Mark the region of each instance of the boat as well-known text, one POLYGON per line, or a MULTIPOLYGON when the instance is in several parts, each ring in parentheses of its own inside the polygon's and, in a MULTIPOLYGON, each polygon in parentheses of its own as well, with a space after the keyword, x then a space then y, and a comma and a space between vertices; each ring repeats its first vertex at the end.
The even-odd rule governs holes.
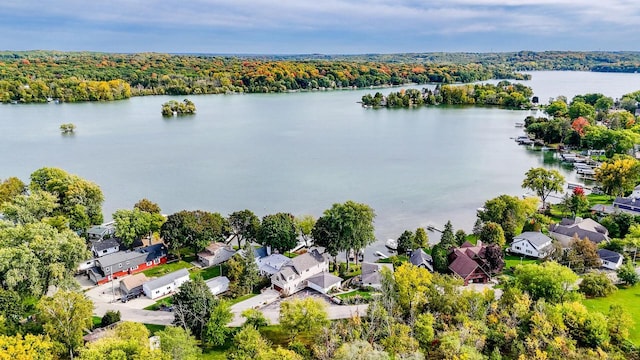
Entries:
POLYGON ((516 122, 515 125, 515 127, 520 128, 524 127, 524 123, 520 122, 516 122))
POLYGON ((388 258, 388 256, 379 251, 376 251, 375 254, 380 257, 384 259, 388 258))
POLYGON ((398 244, 397 245, 397 240, 393 239, 388 239, 385 244, 386 247, 392 250, 397 250, 398 244))
POLYGON ((567 182, 567 188, 571 190, 571 189, 580 188, 585 188, 585 186, 584 184, 574 183, 569 182, 568 184, 567 182))

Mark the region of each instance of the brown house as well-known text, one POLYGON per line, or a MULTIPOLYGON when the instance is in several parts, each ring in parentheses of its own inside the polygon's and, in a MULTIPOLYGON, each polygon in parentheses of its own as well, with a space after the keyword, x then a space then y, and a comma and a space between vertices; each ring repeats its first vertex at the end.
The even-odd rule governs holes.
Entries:
POLYGON ((453 248, 449 255, 449 269, 455 274, 464 280, 465 286, 471 283, 486 283, 490 280, 492 272, 491 267, 485 256, 486 246, 479 240, 477 245, 466 242, 458 248, 453 248))

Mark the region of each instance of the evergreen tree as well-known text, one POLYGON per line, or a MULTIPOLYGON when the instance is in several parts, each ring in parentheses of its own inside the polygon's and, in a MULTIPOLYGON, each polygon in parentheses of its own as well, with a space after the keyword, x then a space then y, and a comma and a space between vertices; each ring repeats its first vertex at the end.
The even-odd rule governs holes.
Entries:
POLYGON ((445 225, 444 229, 441 236, 440 244, 443 249, 448 250, 451 248, 456 246, 456 240, 453 232, 453 228, 450 220, 445 225))
POLYGON ((255 260, 255 255, 252 247, 247 243, 244 249, 245 253, 240 279, 240 289, 241 295, 247 294, 251 293, 256 285, 260 282, 259 271, 257 264, 255 260))

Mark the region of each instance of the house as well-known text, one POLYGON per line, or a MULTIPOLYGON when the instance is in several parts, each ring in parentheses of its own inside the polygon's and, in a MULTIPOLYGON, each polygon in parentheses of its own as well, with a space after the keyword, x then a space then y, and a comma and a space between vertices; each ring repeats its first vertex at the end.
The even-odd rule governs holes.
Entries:
POLYGON ((540 259, 544 258, 553 251, 553 240, 540 232, 524 232, 519 235, 515 236, 509 250, 510 252, 540 259))
POLYGON ((307 287, 315 290, 321 293, 326 294, 332 290, 340 287, 342 280, 343 279, 328 272, 322 272, 318 274, 307 279, 307 287))
POLYGON ((431 255, 427 254, 423 249, 419 248, 411 252, 409 262, 415 266, 425 268, 431 272, 435 271, 433 270, 433 260, 431 255))
POLYGON ((382 269, 386 269, 392 273, 394 272, 393 264, 379 263, 375 263, 363 262, 361 267, 362 273, 360 276, 360 286, 365 287, 371 287, 375 289, 380 289, 382 285, 381 283, 382 277, 382 269))
POLYGON ((172 293, 178 290, 179 287, 184 283, 190 280, 188 269, 181 269, 147 282, 142 285, 143 291, 146 296, 152 299, 155 299, 172 293))
MULTIPOLYGON (((480 240, 477 245, 466 242, 458 248, 453 248, 449 255, 449 270, 459 277, 463 279, 465 286, 471 283, 487 283, 491 277, 491 269, 485 257, 486 247, 480 240)), ((501 269, 495 270, 500 271, 501 269)))
POLYGON ((281 254, 272 254, 261 258, 256 258, 256 262, 258 266, 260 275, 266 276, 270 276, 280 271, 283 266, 292 260, 281 254))
POLYGON ((610 250, 604 249, 598 249, 598 255, 602 263, 602 267, 613 270, 617 270, 622 266, 623 260, 623 255, 619 253, 610 250))
POLYGON ((87 237, 89 241, 98 241, 109 238, 115 235, 115 227, 113 223, 108 223, 106 224, 93 226, 87 230, 87 237))
POLYGON ((98 285, 102 284, 126 275, 136 273, 167 262, 167 248, 162 244, 154 245, 130 251, 121 251, 95 259, 95 266, 87 270, 88 278, 98 285))
POLYGON ((205 250, 197 254, 198 260, 204 267, 208 267, 220 264, 226 261, 232 257, 236 253, 229 245, 219 242, 213 242, 205 248, 205 250))
POLYGON ((578 217, 574 219, 563 219, 559 224, 553 224, 549 226, 549 233, 551 237, 557 240, 561 243, 563 248, 568 248, 575 236, 581 239, 587 238, 591 241, 597 244, 609 240, 608 231, 605 227, 593 220, 588 218, 585 219, 578 217))
POLYGON ((122 295, 122 300, 126 301, 139 295, 143 293, 143 284, 149 281, 145 274, 141 273, 138 273, 133 275, 126 277, 120 281, 119 287, 122 295))
MULTIPOLYGON (((282 293, 283 295, 288 296, 309 286, 308 280, 323 273, 328 273, 328 268, 329 264, 327 259, 315 249, 304 254, 295 257, 281 268, 278 272, 271 276, 272 288, 282 293)), ((335 286, 336 279, 329 277, 323 275, 315 278, 311 283, 314 289, 327 289, 326 285, 335 286)))
POLYGON ((206 283, 209 288, 209 289, 213 295, 218 295, 223 293, 229 290, 229 283, 230 283, 229 279, 225 276, 220 276, 216 277, 206 281, 206 283))
MULTIPOLYGON (((613 208, 619 212, 626 212, 632 215, 640 215, 640 197, 631 196, 629 197, 616 197, 612 204, 613 208)), ((634 194, 638 191, 634 189, 634 194)), ((635 195, 640 195, 639 193, 635 195)))
POLYGON ((97 257, 101 257, 110 254, 118 252, 120 249, 120 243, 114 238, 104 239, 99 241, 95 241, 91 242, 91 250, 93 254, 97 257))

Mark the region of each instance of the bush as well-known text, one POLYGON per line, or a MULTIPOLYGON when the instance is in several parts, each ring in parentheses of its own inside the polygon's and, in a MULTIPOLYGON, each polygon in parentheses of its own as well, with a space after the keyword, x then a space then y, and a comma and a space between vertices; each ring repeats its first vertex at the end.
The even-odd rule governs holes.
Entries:
POLYGON ((603 273, 592 272, 585 275, 584 276, 582 281, 579 285, 578 291, 584 294, 588 297, 605 297, 613 293, 617 288, 613 284, 611 280, 607 275, 603 273))
POLYGON ((120 311, 118 311, 108 310, 102 318, 101 321, 101 327, 105 327, 120 321, 121 319, 121 315, 120 311))
POLYGON ((629 286, 635 285, 640 280, 638 275, 635 270, 634 266, 628 261, 626 264, 620 267, 617 271, 617 275, 620 280, 624 283, 629 286))

